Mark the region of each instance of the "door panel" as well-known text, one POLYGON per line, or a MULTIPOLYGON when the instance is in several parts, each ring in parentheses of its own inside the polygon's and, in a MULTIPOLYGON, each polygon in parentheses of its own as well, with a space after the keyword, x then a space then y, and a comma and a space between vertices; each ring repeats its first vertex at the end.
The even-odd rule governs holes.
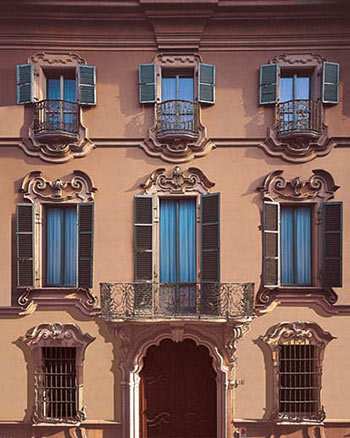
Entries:
POLYGON ((158 346, 151 347, 148 351, 144 361, 144 366, 141 373, 140 410, 141 438, 216 438, 216 374, 212 366, 212 360, 206 348, 202 346, 197 346, 192 340, 186 340, 180 343, 175 343, 169 340, 165 340, 158 346))

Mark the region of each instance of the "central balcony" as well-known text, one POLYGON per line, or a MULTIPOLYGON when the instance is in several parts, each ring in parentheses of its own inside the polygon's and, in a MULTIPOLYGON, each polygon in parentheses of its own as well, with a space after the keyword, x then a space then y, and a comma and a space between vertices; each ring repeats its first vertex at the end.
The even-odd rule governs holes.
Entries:
POLYGON ((322 113, 323 109, 321 101, 316 101, 299 99, 284 102, 276 104, 276 127, 277 133, 280 138, 296 137, 301 136, 299 137, 317 138, 321 135, 322 127, 322 113))
POLYGON ((78 103, 61 100, 42 100, 34 104, 33 134, 38 141, 45 142, 63 142, 77 139, 79 134, 80 118, 80 108, 78 103))
POLYGON ((196 140, 199 136, 199 104, 194 102, 183 100, 168 100, 157 104, 156 105, 156 135, 158 140, 163 141, 172 141, 180 139, 196 140))
POLYGON ((142 282, 144 283, 101 283, 101 314, 103 319, 109 321, 160 319, 189 319, 220 320, 229 321, 250 318, 253 314, 253 283, 181 283, 161 284, 142 282))

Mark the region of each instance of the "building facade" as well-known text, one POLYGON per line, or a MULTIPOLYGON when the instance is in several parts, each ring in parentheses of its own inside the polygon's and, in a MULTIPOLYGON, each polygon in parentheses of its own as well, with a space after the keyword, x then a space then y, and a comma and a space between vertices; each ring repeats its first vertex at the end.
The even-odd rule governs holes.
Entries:
POLYGON ((86 437, 91 438, 255 438, 263 436, 346 437, 350 431, 350 301, 349 294, 350 232, 350 204, 348 163, 350 142, 350 66, 349 11, 343 1, 197 0, 74 1, 30 0, 23 2, 2 1, 0 19, 0 177, 1 197, 0 316, 1 320, 0 403, 0 438, 86 437))

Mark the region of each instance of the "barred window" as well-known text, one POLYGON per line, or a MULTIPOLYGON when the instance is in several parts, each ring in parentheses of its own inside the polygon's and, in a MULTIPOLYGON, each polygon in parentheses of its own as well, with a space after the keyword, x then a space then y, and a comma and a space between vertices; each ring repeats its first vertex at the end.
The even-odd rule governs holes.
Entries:
POLYGON ((70 420, 76 418, 78 410, 78 389, 76 367, 76 347, 42 347, 42 364, 41 375, 39 375, 38 395, 39 409, 43 418, 51 419, 70 420))
POLYGON ((319 354, 317 346, 313 345, 298 345, 279 345, 279 414, 286 415, 292 417, 311 417, 319 412, 320 408, 320 377, 319 354))

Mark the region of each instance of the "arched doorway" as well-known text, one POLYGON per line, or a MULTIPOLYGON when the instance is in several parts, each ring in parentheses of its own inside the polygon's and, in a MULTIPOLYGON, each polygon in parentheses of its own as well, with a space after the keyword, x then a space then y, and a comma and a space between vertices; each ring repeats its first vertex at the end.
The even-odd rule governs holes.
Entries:
POLYGON ((186 339, 182 342, 176 343, 166 338, 157 346, 152 346, 148 349, 140 375, 140 438, 217 438, 217 400, 216 373, 212 365, 212 359, 207 348, 203 346, 198 346, 194 341, 186 339))

